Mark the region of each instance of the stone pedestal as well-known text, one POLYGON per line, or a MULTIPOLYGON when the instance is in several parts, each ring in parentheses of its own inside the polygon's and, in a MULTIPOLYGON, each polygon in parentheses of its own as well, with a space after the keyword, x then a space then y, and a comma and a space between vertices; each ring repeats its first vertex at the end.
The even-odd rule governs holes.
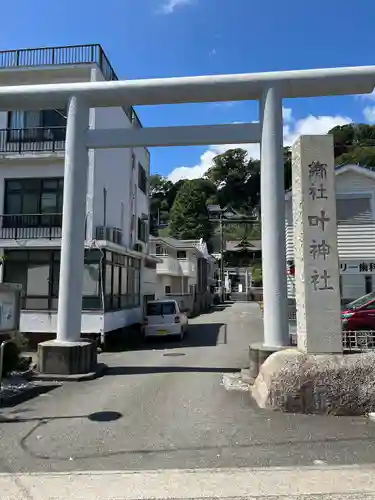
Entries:
POLYGON ((324 354, 314 355, 303 353, 295 349, 287 349, 270 355, 262 366, 252 388, 252 397, 261 408, 297 413, 345 415, 363 415, 375 410, 375 388, 373 383, 375 375, 375 353, 371 352, 347 356, 340 354, 324 354))
POLYGON ((98 367, 97 360, 97 348, 95 343, 90 341, 70 342, 61 342, 56 340, 52 340, 38 344, 38 364, 39 378, 45 379, 62 380, 87 380, 96 377, 98 367))
POLYGON ((291 348, 288 346, 281 346, 277 347, 273 346, 266 346, 261 343, 254 343, 249 346, 249 378, 256 379, 259 373, 260 368, 263 364, 273 353, 280 351, 291 348))
POLYGON ((292 171, 295 273, 296 306, 297 312, 297 341, 298 349, 304 352, 314 354, 342 353, 342 339, 340 309, 339 266, 337 243, 337 233, 333 135, 323 136, 301 136, 292 147, 292 171))

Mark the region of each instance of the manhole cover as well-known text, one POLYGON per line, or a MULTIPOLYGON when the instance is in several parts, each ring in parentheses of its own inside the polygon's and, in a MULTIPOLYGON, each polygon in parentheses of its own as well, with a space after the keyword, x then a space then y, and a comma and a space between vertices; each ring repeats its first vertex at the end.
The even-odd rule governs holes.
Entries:
POLYGON ((185 354, 184 353, 180 353, 176 352, 177 353, 172 352, 171 353, 167 353, 163 354, 163 356, 174 357, 181 356, 185 356, 185 354))
POLYGON ((118 412, 114 411, 103 411, 101 412, 96 412, 89 415, 88 418, 89 420, 97 422, 105 422, 114 421, 120 419, 122 416, 122 414, 118 412))

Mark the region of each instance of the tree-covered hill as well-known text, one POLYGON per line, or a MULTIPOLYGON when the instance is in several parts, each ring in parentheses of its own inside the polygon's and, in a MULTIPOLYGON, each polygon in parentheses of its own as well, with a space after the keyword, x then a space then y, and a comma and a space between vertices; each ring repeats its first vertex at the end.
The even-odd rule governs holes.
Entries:
MULTIPOLYGON (((255 211, 259 210, 260 202, 260 161, 249 157, 245 150, 238 148, 229 150, 222 154, 215 157, 211 166, 202 179, 188 180, 180 180, 176 184, 159 175, 154 175, 150 177, 151 217, 151 234, 166 233, 178 238, 207 238, 216 230, 215 225, 209 224, 207 204, 218 204, 222 207, 229 206, 244 215, 253 215, 255 211)), ((375 167, 375 126, 364 124, 350 124, 334 127, 330 132, 334 137, 334 151, 336 165, 349 164, 359 164, 371 169, 375 167)), ((259 226, 253 229, 249 227, 228 228, 225 235, 227 239, 241 239, 250 234, 252 240, 259 237, 259 226)), ((289 189, 291 185, 291 151, 290 147, 284 147, 284 154, 285 188, 289 189)))

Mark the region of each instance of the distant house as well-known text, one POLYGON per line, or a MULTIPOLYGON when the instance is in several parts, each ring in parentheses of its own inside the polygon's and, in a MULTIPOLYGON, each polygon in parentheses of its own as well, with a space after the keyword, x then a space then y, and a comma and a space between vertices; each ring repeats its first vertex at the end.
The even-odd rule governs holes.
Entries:
POLYGON ((235 266, 246 267, 251 265, 255 261, 259 261, 262 256, 262 244, 261 240, 246 240, 242 241, 226 241, 224 246, 225 256, 225 262, 230 266, 235 266))
POLYGON ((158 299, 166 297, 174 298, 183 302, 187 309, 198 311, 205 309, 209 305, 211 298, 211 288, 216 282, 215 277, 217 266, 216 259, 208 253, 207 246, 203 240, 180 240, 169 237, 158 237, 150 236, 150 254, 154 256, 160 261, 156 264, 156 282, 154 286, 154 298, 158 299))
MULTIPOLYGON (((341 295, 344 300, 354 299, 366 293, 375 291, 375 172, 358 165, 344 165, 336 168, 336 196, 338 247, 340 266, 340 281, 341 295)), ((294 254, 292 205, 292 194, 290 190, 285 196, 286 242, 287 266, 289 270, 288 277, 288 293, 290 297, 294 297, 294 279, 293 272, 294 254)))

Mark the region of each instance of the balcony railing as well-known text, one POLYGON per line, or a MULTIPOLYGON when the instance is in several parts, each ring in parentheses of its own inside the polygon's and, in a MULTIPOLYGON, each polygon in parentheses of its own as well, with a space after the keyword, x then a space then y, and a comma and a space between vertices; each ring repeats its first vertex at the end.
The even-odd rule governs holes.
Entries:
POLYGON ((25 214, 15 215, 13 214, 0 216, 0 239, 16 239, 20 240, 25 239, 38 239, 42 238, 51 240, 61 238, 62 218, 62 213, 52 213, 50 214, 25 214))
POLYGON ((39 127, 19 129, 0 129, 0 153, 18 154, 22 154, 30 152, 56 152, 65 150, 66 126, 61 127, 39 127))
POLYGON ((101 70, 106 80, 109 81, 118 80, 117 76, 100 44, 93 44, 89 45, 82 45, 55 47, 50 47, 14 50, 0 51, 0 68, 36 67, 37 66, 57 66, 87 64, 97 64, 101 70))

